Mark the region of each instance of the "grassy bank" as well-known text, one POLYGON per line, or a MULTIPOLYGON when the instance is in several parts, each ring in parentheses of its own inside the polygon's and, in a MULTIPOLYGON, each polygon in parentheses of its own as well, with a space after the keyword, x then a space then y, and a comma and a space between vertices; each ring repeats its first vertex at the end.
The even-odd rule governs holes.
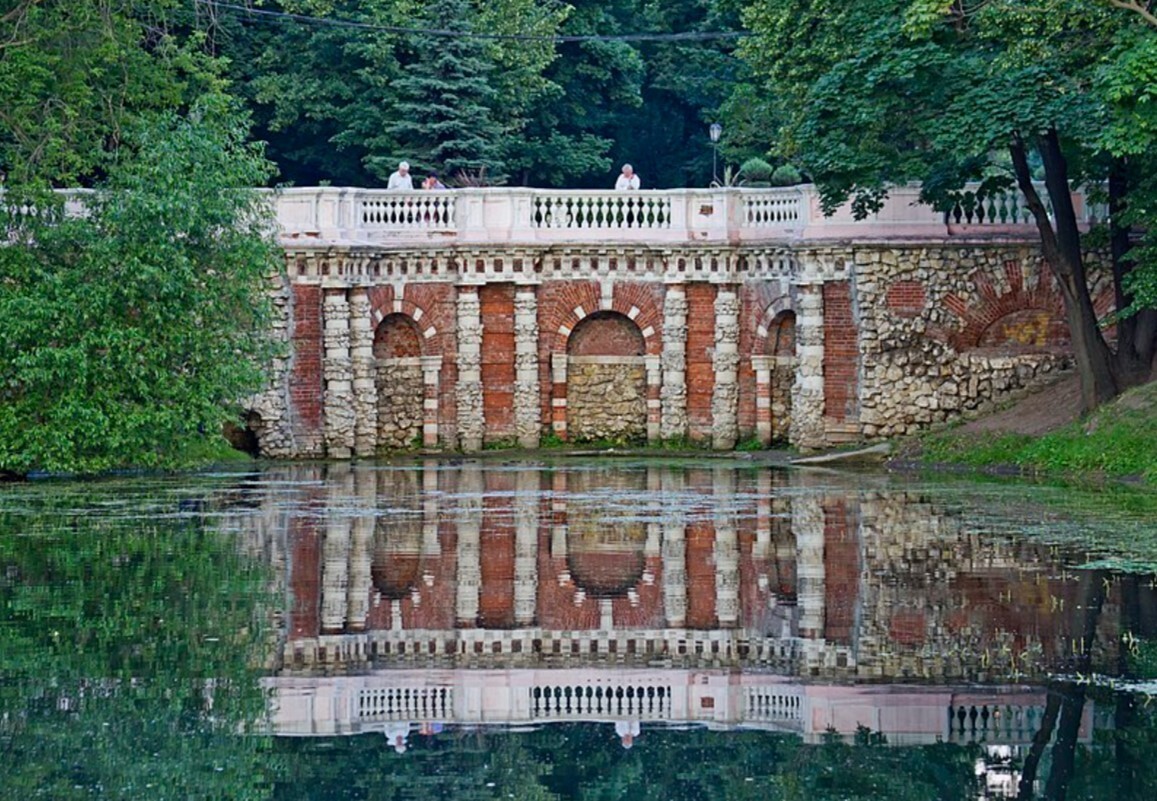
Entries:
POLYGON ((1132 479, 1157 487, 1157 381, 1124 393, 1114 402, 1099 409, 1087 418, 1040 436, 1017 434, 965 434, 955 430, 926 435, 911 450, 926 465, 960 465, 988 471, 1014 469, 1030 474, 1082 480, 1113 479, 1132 479))

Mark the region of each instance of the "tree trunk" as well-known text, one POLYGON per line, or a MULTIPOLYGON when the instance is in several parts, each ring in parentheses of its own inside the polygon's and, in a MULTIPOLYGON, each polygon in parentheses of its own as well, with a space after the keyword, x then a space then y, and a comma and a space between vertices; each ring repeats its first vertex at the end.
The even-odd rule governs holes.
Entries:
POLYGON ((1010 149, 1018 185, 1025 197, 1041 237, 1042 253, 1056 280, 1062 296, 1081 387, 1082 409, 1087 412, 1120 394, 1112 368, 1112 354, 1101 333, 1087 283, 1082 257, 1080 235, 1068 185, 1067 164, 1054 129, 1038 138, 1038 147, 1046 170, 1046 183, 1053 206, 1055 229, 1047 208, 1033 185, 1024 140, 1014 133, 1010 149))
MULTIPOLYGON (((1117 321, 1117 347, 1115 370, 1120 388, 1138 385, 1148 380, 1151 376, 1157 325, 1157 310, 1146 309, 1117 321)), ((1123 157, 1115 157, 1112 162, 1108 179, 1110 224, 1110 246, 1113 269, 1116 309, 1126 309, 1134 300, 1124 287, 1124 279, 1136 267, 1129 257, 1131 246, 1129 228, 1120 224, 1129 188, 1128 161, 1123 157)))
POLYGON ((1018 786, 1018 801, 1028 801, 1034 797, 1034 786, 1040 761, 1052 737, 1055 726, 1061 706, 1061 700, 1058 694, 1050 691, 1047 696, 1045 711, 1041 721, 1040 727, 1034 735, 1030 749, 1022 768, 1018 786))

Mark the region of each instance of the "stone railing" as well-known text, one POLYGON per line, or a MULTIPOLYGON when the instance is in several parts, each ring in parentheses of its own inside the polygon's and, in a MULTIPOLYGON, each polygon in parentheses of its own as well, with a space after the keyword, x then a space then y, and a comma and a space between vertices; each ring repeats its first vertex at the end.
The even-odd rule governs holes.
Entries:
MULTIPOLYGON (((403 724, 424 724, 520 726, 579 721, 654 723, 771 730, 798 734, 813 744, 834 733, 851 739, 862 726, 885 735, 891 745, 911 745, 941 742, 1023 746, 1030 744, 1040 728, 1047 694, 1043 688, 971 688, 940 686, 830 684, 757 672, 738 672, 727 669, 632 668, 601 666, 586 668, 520 668, 505 670, 469 668, 449 670, 407 669, 373 670, 346 676, 285 675, 264 679, 263 685, 270 693, 272 731, 284 735, 364 734, 403 724)), ((1089 703, 1083 711, 1077 734, 1080 743, 1093 740, 1094 705, 1089 703)))
MULTIPOLYGON (((804 185, 786 188, 737 188, 646 190, 632 192, 495 188, 407 192, 351 188, 289 188, 273 192, 279 229, 287 242, 420 245, 428 242, 454 245, 584 243, 635 243, 653 246, 694 242, 727 244, 856 238, 861 240, 939 238, 961 235, 993 234, 1035 236, 1036 230, 1021 193, 1011 190, 979 198, 969 193, 948 213, 920 204, 918 187, 894 187, 880 211, 863 220, 856 220, 846 206, 830 216, 823 216, 816 187, 804 185)), ((1089 203, 1081 191, 1072 194, 1080 223, 1087 226, 1104 218, 1101 208, 1089 203)))

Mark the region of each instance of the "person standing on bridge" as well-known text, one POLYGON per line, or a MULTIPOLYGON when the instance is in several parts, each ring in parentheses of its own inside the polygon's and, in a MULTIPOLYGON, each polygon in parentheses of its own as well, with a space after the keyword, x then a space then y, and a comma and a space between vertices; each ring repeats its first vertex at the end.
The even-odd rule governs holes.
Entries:
POLYGON ((635 174, 632 165, 628 163, 622 166, 621 173, 618 177, 615 186, 615 190, 638 190, 641 184, 639 176, 635 174))
POLYGON ((398 169, 393 173, 389 177, 387 189, 392 190, 413 190, 413 181, 412 177, 409 173, 410 165, 405 161, 401 161, 398 166, 398 169))

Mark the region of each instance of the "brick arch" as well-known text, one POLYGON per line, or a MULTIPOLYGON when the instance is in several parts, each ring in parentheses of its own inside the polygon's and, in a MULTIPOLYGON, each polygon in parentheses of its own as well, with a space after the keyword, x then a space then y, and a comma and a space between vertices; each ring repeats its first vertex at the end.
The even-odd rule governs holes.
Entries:
MULTIPOLYGON (((1003 269, 1008 289, 1000 293, 988 275, 979 271, 970 276, 979 296, 979 301, 969 302, 955 293, 944 298, 944 305, 960 323, 960 327, 947 335, 948 342, 959 352, 985 347, 995 347, 1019 349, 1064 348, 1069 347, 1069 334, 1064 312, 1063 300, 1047 267, 1040 263, 1034 283, 1027 280, 1020 260, 1004 261, 1003 269)), ((1098 298, 1098 305, 1103 305, 1103 299, 1098 298)))
POLYGON ((403 298, 395 298, 391 299, 378 297, 372 298, 370 312, 372 328, 375 332, 385 318, 393 314, 401 314, 410 318, 421 333, 422 339, 428 342, 440 332, 432 322, 432 318, 428 311, 410 300, 403 298))
POLYGON ((565 354, 572 334, 579 324, 592 315, 598 313, 614 312, 633 323, 643 338, 645 354, 657 354, 661 352, 661 341, 655 324, 641 325, 638 318, 643 317, 643 310, 629 302, 621 301, 617 297, 607 310, 596 306, 589 309, 582 305, 575 306, 565 314, 563 322, 558 326, 551 348, 552 353, 565 354))
POLYGON ((783 295, 768 304, 761 314, 755 327, 755 333, 752 350, 752 356, 775 355, 767 353, 767 346, 770 332, 776 318, 785 313, 790 313, 798 320, 796 311, 789 296, 783 295))
POLYGON ((421 356, 425 350, 421 327, 411 316, 403 312, 398 312, 384 315, 373 329, 373 351, 375 358, 391 358, 421 356), (385 348, 387 344, 391 346, 388 353, 385 348))

